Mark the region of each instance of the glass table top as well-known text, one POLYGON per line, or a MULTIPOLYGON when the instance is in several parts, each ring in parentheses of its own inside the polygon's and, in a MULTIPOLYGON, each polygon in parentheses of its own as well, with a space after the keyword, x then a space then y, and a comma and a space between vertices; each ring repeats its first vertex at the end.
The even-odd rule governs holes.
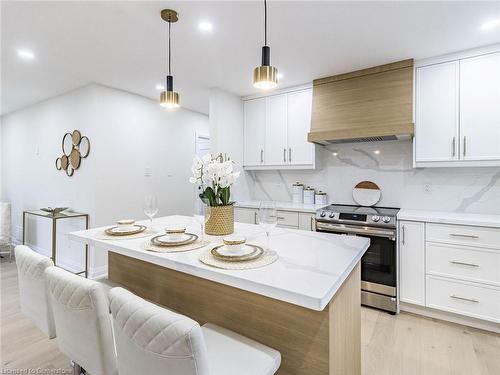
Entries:
POLYGON ((83 216, 87 216, 88 214, 76 212, 68 210, 55 214, 41 210, 42 209, 34 209, 30 210, 25 210, 24 212, 28 214, 44 217, 51 218, 57 218, 55 219, 62 218, 79 217, 83 216))

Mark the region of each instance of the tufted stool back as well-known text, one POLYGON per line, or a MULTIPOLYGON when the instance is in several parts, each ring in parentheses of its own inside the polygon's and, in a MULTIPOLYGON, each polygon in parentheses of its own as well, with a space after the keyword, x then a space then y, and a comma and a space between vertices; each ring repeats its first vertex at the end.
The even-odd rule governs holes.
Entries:
POLYGON ((38 253, 23 245, 15 246, 15 253, 18 276, 20 300, 21 311, 34 322, 36 326, 52 339, 56 335, 52 313, 46 291, 44 270, 54 265, 51 259, 38 253))
POLYGON ((73 361, 82 367, 92 375, 113 375, 117 374, 115 349, 107 299, 101 283, 78 276, 57 267, 51 267, 45 270, 47 290, 52 308, 55 324, 59 349, 73 361))
POLYGON ((187 317, 173 312, 150 303, 122 288, 113 288, 109 293, 110 306, 114 326, 118 360, 119 374, 124 375, 150 374, 159 375, 208 375, 207 353, 202 332, 198 323, 187 317))

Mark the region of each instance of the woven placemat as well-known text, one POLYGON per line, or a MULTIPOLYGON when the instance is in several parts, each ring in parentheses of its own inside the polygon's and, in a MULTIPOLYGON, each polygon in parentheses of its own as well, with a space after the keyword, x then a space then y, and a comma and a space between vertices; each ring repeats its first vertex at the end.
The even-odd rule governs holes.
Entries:
POLYGON ((143 247, 145 250, 164 253, 168 253, 181 252, 199 249, 211 243, 208 241, 199 239, 189 244, 169 247, 153 245, 150 241, 143 242, 143 247))
POLYGON ((151 229, 147 229, 143 232, 131 235, 115 236, 106 234, 104 231, 95 233, 93 238, 104 240, 126 240, 142 238, 148 237, 156 234, 159 232, 153 231, 149 230, 151 229))
POLYGON ((260 268, 266 266, 275 262, 279 257, 276 252, 267 250, 265 250, 262 256, 254 260, 245 261, 241 262, 231 262, 220 260, 214 257, 211 253, 211 249, 202 254, 199 259, 202 263, 218 268, 232 270, 242 270, 260 268))

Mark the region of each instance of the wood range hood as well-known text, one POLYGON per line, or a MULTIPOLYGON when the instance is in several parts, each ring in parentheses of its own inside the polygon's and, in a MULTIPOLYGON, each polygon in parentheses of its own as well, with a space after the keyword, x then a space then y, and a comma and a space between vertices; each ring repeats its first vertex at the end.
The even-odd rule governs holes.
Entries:
POLYGON ((413 114, 413 59, 409 59, 375 67, 316 80, 313 83, 313 97, 311 127, 307 141, 323 145, 347 142, 364 142, 403 139, 410 139, 414 133, 413 114))

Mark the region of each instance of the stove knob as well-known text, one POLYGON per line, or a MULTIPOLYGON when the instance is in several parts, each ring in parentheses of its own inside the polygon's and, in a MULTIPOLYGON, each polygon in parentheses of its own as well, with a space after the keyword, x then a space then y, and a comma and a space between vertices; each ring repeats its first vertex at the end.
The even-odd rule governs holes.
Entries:
POLYGON ((334 214, 333 212, 329 214, 329 218, 333 219, 335 216, 335 212, 334 214))
POLYGON ((384 216, 382 219, 384 223, 389 223, 391 220, 391 218, 387 216, 384 216))
POLYGON ((320 216, 321 217, 325 217, 326 216, 326 212, 325 211, 321 211, 320 216))
POLYGON ((373 217, 372 215, 372 221, 377 222, 381 219, 380 218, 378 215, 374 215, 373 217))

